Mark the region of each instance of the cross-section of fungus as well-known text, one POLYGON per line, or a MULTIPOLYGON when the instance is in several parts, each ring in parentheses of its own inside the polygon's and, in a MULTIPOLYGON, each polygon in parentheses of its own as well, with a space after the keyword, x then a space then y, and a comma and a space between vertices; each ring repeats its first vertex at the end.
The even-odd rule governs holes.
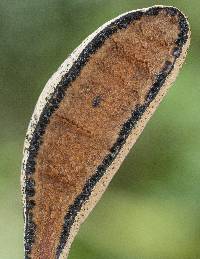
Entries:
POLYGON ((101 196, 126 155, 134 143, 176 76, 184 60, 189 42, 189 30, 187 21, 183 14, 175 8, 158 6, 150 8, 129 12, 107 23, 87 38, 63 64, 47 84, 37 104, 29 127, 25 144, 23 165, 22 184, 24 197, 25 233, 25 252, 26 258, 41 259, 65 258, 75 235, 79 227, 101 196))

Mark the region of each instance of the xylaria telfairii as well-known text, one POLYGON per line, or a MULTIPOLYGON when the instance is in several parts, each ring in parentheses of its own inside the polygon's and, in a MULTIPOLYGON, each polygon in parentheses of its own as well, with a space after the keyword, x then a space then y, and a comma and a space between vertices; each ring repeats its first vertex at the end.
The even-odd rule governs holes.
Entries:
POLYGON ((22 187, 24 206, 25 227, 24 234, 25 258, 40 259, 66 258, 73 240, 81 224, 93 208, 103 193, 125 157, 133 145, 175 78, 185 58, 187 49, 189 45, 190 32, 187 20, 179 10, 173 7, 155 6, 149 8, 128 12, 106 23, 89 36, 64 62, 58 70, 47 83, 37 103, 29 125, 25 141, 22 171, 22 187))

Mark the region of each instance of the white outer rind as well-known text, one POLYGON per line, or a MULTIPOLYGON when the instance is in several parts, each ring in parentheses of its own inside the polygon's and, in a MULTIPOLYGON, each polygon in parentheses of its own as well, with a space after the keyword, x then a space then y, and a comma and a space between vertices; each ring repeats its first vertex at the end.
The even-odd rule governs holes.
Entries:
MULTIPOLYGON (((29 148, 32 137, 41 114, 46 104, 50 99, 60 81, 61 81, 63 77, 70 69, 81 53, 88 44, 93 40, 96 35, 113 22, 121 17, 126 15, 132 13, 139 11, 141 12, 145 12, 153 7, 173 7, 171 6, 156 5, 146 8, 133 10, 122 14, 107 22, 100 27, 85 39, 69 56, 61 65, 58 69, 47 82, 39 97, 35 107, 28 127, 24 144, 22 165, 21 172, 21 187, 22 195, 24 210, 24 230, 26 226, 26 197, 24 189, 25 187, 25 181, 26 177, 25 172, 27 160, 29 156, 29 148)), ((60 259, 64 259, 67 255, 71 244, 75 236, 76 232, 78 232, 79 227, 77 227, 76 222, 80 219, 80 215, 78 215, 75 222, 72 226, 72 229, 74 229, 74 235, 71 234, 70 238, 70 242, 64 247, 63 251, 59 257, 60 259)), ((109 169, 108 170, 108 176, 107 174, 101 179, 97 185, 102 185, 101 181, 106 189, 114 174, 110 174, 109 169), (105 183, 105 178, 107 178, 107 183, 105 183)), ((85 204, 86 207, 85 212, 86 213, 82 219, 79 223, 83 222, 89 213, 92 209, 89 210, 88 204, 85 204)), ((115 172, 117 171, 121 163, 116 165, 114 162, 111 167, 111 171, 115 168, 115 172)), ((96 198, 94 200, 95 205, 103 193, 100 196, 96 194, 96 198)), ((122 157, 119 153, 120 160, 122 162, 125 156, 124 155, 122 160, 121 156, 122 157)), ((132 142, 131 148, 136 139, 132 142)), ((125 152, 127 155, 129 149, 125 152)), ((120 153, 125 153, 124 152, 123 149, 120 153)))

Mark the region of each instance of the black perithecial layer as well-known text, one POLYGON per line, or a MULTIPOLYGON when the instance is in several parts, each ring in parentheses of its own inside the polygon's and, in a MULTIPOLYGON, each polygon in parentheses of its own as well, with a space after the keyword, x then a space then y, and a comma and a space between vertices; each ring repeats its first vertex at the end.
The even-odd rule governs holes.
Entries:
MULTIPOLYGON (((60 242, 57 248, 56 258, 58 258, 66 244, 67 240, 69 236, 71 227, 73 224, 77 214, 81 209, 82 205, 88 200, 96 184, 102 177, 108 168, 112 163, 125 143, 127 138, 150 104, 155 98, 170 72, 173 70, 175 62, 182 52, 182 48, 188 38, 188 33, 189 29, 187 21, 183 14, 177 9, 173 7, 153 7, 145 11, 138 11, 126 14, 113 22, 96 35, 92 41, 85 47, 69 71, 63 77, 48 101, 47 102, 43 110, 30 140, 30 145, 28 149, 29 155, 26 164, 24 165, 25 171, 25 184, 24 191, 26 195, 26 202, 25 215, 26 219, 25 234, 25 258, 27 259, 31 258, 30 256, 32 244, 34 243, 36 226, 33 220, 33 215, 32 210, 35 205, 34 197, 35 191, 35 183, 33 177, 36 161, 38 151, 42 142, 42 137, 53 113, 58 107, 64 96, 67 89, 70 85, 78 76, 81 70, 87 62, 92 54, 93 54, 104 44, 105 40, 120 29, 127 28, 129 24, 139 19, 144 15, 157 15, 160 11, 165 10, 169 15, 173 16, 177 15, 179 19, 179 26, 180 32, 176 41, 176 46, 173 51, 174 61, 173 63, 166 61, 165 65, 162 70, 157 76, 157 78, 147 95, 144 104, 136 108, 132 113, 131 118, 126 122, 124 124, 115 143, 108 154, 97 168, 94 174, 86 183, 80 195, 78 195, 74 202, 70 207, 64 219, 63 229, 60 238, 60 242)), ((99 102, 94 102, 95 106, 99 102)))

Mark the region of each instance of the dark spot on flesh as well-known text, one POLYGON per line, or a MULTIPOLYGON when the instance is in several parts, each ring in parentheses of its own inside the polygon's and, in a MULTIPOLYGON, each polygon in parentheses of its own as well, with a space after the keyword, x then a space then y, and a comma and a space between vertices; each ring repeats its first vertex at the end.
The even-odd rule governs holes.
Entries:
POLYGON ((99 106, 102 100, 102 97, 100 96, 96 96, 92 101, 92 107, 93 107, 95 108, 99 106))

